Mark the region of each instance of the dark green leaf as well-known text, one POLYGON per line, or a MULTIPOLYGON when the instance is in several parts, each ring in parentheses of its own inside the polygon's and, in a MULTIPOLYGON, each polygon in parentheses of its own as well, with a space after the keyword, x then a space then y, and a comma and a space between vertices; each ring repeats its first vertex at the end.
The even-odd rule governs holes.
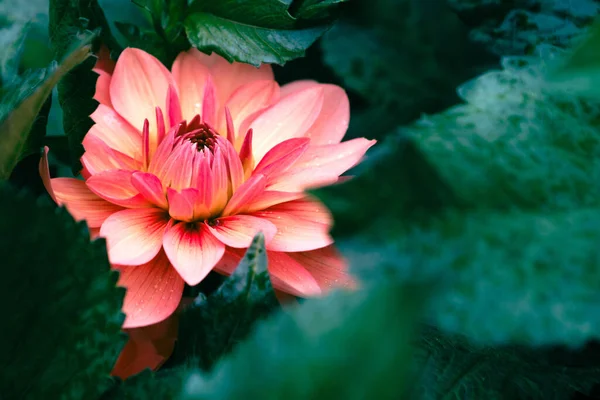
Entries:
POLYGON ((190 368, 179 367, 163 371, 153 372, 146 370, 141 373, 129 378, 124 382, 114 382, 114 385, 103 394, 98 400, 134 400, 157 399, 175 399, 182 392, 182 388, 185 376, 189 373, 190 368))
POLYGON ((422 287, 402 287, 395 285, 385 285, 354 293, 338 292, 324 299, 309 300, 287 313, 281 313, 259 326, 249 340, 239 345, 231 356, 221 361, 210 376, 203 376, 198 373, 189 376, 184 399, 238 399, 242 398, 263 399, 330 399, 334 398, 353 399, 398 399, 404 390, 407 369, 410 364, 411 349, 410 342, 414 325, 427 290, 422 287))
POLYGON ((183 20, 188 13, 186 0, 135 0, 134 2, 144 13, 148 20, 149 24, 144 24, 116 21, 115 26, 120 34, 125 38, 124 43, 128 47, 134 47, 142 49, 158 58, 164 64, 169 67, 180 52, 189 49, 189 44, 184 34, 183 20))
POLYGON ((263 63, 272 63, 283 64, 288 61, 304 55, 304 51, 311 45, 330 27, 326 23, 308 27, 298 25, 298 21, 288 12, 291 2, 287 0, 230 0, 215 2, 204 0, 196 0, 191 7, 192 13, 185 21, 186 33, 192 45, 207 53, 215 52, 230 61, 239 61, 257 66, 263 63))
POLYGON ((392 118, 391 124, 383 124, 377 119, 366 125, 360 136, 379 137, 397 125, 409 123, 425 112, 438 112, 458 101, 455 90, 460 83, 476 75, 478 67, 489 59, 482 50, 471 44, 466 27, 447 7, 443 0, 427 1, 394 1, 380 0, 375 2, 357 2, 353 5, 359 8, 360 15, 354 21, 347 19, 341 21, 325 34, 321 43, 325 61, 342 79, 345 87, 361 95, 370 108, 380 110, 379 114, 392 118), (366 18, 374 20, 368 25, 363 22, 366 18))
MULTIPOLYGON (((53 88, 62 77, 88 57, 90 53, 90 43, 95 34, 89 32, 80 37, 75 46, 72 45, 70 50, 66 52, 63 61, 59 64, 54 64, 46 70, 31 72, 17 84, 7 88, 2 89, 2 102, 0 106, 0 135, 2 135, 3 144, 0 148, 0 178, 6 179, 26 149, 29 134, 39 112, 49 96, 53 88)), ((40 139, 41 134, 36 134, 36 140, 40 139)))
POLYGON ((600 98, 600 91, 598 88, 600 81, 600 56, 597 50, 600 43, 600 18, 590 29, 585 40, 565 55, 561 61, 557 66, 549 75, 550 80, 560 88, 564 89, 570 92, 576 91, 578 94, 589 96, 595 98, 600 98))
POLYGON ((17 194, 5 185, 1 190, 0 199, 3 210, 12 210, 0 219, 0 250, 3 255, 3 277, 0 281, 0 307, 3 314, 3 326, 0 336, 0 385, 4 397, 12 399, 94 399, 101 393, 109 382, 109 374, 124 343, 121 327, 124 317, 121 312, 124 290, 116 286, 118 274, 110 270, 104 239, 90 243, 88 230, 84 223, 76 223, 64 208, 58 209, 45 198, 37 201, 28 194, 17 194))
MULTIPOLYGON (((94 123, 89 117, 96 108, 98 104, 93 98, 95 91, 95 85, 98 75, 91 70, 94 66, 95 60, 91 58, 65 76, 58 86, 59 102, 63 112, 63 124, 65 133, 69 139, 71 154, 71 164, 73 172, 76 176, 81 169, 80 158, 83 152, 82 140, 94 123)), ((100 29, 100 39, 111 49, 115 50, 118 46, 110 34, 106 19, 96 0, 50 0, 50 21, 49 26, 50 38, 55 57, 59 58, 64 56, 70 42, 85 29, 100 29)))
POLYGON ((180 319, 180 333, 175 357, 183 359, 193 356, 197 360, 200 367, 206 370, 210 369, 217 360, 228 352, 254 328, 256 322, 269 314, 276 309, 278 303, 274 295, 267 269, 267 259, 264 247, 264 238, 261 234, 255 238, 234 273, 213 293, 207 297, 202 296, 184 312, 180 319))
POLYGON ((115 26, 120 34, 126 38, 128 47, 132 47, 139 48, 153 55, 163 62, 167 60, 168 56, 168 52, 163 41, 154 30, 142 30, 137 26, 129 23, 115 22, 115 26))
POLYGON ((296 18, 301 19, 322 19, 331 17, 332 13, 336 8, 336 6, 342 3, 347 2, 347 0, 305 0, 300 2, 300 7, 299 5, 298 10, 295 14, 296 18))
POLYGON ((466 335, 474 342, 489 344, 515 343, 533 345, 563 344, 574 347, 582 346, 587 340, 600 338, 600 318, 595 307, 600 298, 600 272, 597 267, 600 260, 597 243, 600 239, 600 208, 547 214, 523 212, 492 213, 488 211, 448 213, 445 217, 437 218, 422 227, 382 218, 378 224, 372 225, 369 233, 350 240, 338 241, 338 245, 350 261, 354 270, 367 280, 394 280, 437 279, 444 284, 436 291, 427 320, 444 331, 466 335))
POLYGON ((421 333, 417 346, 414 366, 416 374, 411 394, 406 398, 460 400, 465 399, 508 400, 517 399, 540 400, 562 400, 571 398, 576 390, 587 394, 594 384, 600 382, 600 368, 587 365, 592 362, 583 363, 561 362, 556 358, 557 348, 541 348, 535 349, 511 346, 489 347, 477 347, 460 337, 450 336, 431 328, 426 328, 421 333))

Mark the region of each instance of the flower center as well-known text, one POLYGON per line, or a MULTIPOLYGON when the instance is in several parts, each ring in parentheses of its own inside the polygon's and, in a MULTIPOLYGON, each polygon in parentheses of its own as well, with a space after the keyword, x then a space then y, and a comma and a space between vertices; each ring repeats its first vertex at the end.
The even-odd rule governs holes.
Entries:
POLYGON ((185 134, 184 137, 190 142, 196 145, 197 152, 207 148, 212 154, 217 143, 218 133, 208 125, 204 123, 202 123, 199 128, 196 129, 185 134))

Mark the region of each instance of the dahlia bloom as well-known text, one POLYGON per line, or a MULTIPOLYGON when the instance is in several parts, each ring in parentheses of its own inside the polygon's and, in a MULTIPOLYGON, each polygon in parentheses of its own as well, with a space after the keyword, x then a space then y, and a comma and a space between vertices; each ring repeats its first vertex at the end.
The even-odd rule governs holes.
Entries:
POLYGON ((45 151, 40 170, 49 193, 58 204, 64 205, 76 219, 86 221, 93 234, 106 238, 110 264, 120 271, 120 284, 128 289, 124 301, 125 328, 144 327, 164 321, 174 313, 181 300, 184 284, 197 285, 211 270, 230 275, 257 232, 264 232, 268 257, 268 269, 275 289, 297 296, 316 296, 332 286, 351 284, 345 265, 334 249, 329 232, 332 222, 329 212, 321 203, 305 194, 305 189, 336 183, 341 174, 356 164, 374 142, 362 138, 340 143, 349 123, 349 103, 344 90, 334 85, 302 80, 279 87, 268 64, 258 68, 238 63, 231 64, 216 54, 206 55, 194 49, 178 55, 170 71, 152 56, 138 49, 127 48, 115 63, 106 57, 100 57, 95 69, 99 76, 94 97, 100 104, 91 117, 95 123, 84 138, 83 180, 71 178, 49 178, 45 151))

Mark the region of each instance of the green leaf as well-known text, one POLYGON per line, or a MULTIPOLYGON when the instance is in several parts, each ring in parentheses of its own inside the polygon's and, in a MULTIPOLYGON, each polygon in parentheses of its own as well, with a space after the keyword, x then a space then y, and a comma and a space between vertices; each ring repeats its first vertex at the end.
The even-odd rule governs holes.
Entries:
MULTIPOLYGON (((145 24, 135 23, 130 20, 126 22, 115 21, 114 24, 119 34, 124 38, 123 43, 125 47, 134 47, 139 48, 153 55, 169 68, 179 53, 189 48, 189 43, 184 34, 183 20, 188 13, 187 0, 134 0, 133 2, 149 21, 145 24)), ((114 18, 123 18, 120 13, 114 18)))
POLYGON ((125 290, 116 286, 118 274, 110 270, 104 239, 90 243, 88 230, 84 223, 76 223, 64 208, 58 209, 45 198, 36 201, 32 196, 24 193, 17 194, 6 185, 0 189, 0 201, 4 210, 12 210, 0 220, 0 249, 3 255, 3 277, 0 281, 0 307, 3 314, 3 325, 0 343, 0 385, 4 397, 19 399, 94 399, 101 393, 109 382, 109 374, 124 343, 121 326, 125 316, 120 312, 125 290))
POLYGON ((558 343, 574 347, 582 346, 587 340, 600 338, 600 317, 595 310, 600 297, 597 244, 600 239, 600 208, 550 213, 474 211, 470 212, 449 212, 446 216, 432 219, 426 226, 411 225, 402 227, 402 221, 391 225, 389 217, 370 227, 373 233, 338 242, 338 246, 348 257, 354 270, 366 279, 416 280, 426 278, 439 280, 445 284, 436 291, 427 320, 445 332, 464 334, 474 342, 493 345, 511 343, 537 346, 558 343))
POLYGON ((421 120, 413 126, 400 130, 379 145, 352 181, 316 192, 334 214, 336 244, 344 251, 355 271, 366 280, 395 279, 410 282, 422 279, 438 279, 447 285, 438 291, 427 320, 444 331, 464 334, 473 340, 489 344, 505 343, 582 345, 586 340, 599 338, 600 320, 594 310, 598 301, 597 244, 600 239, 600 188, 596 179, 600 174, 600 135, 597 128, 600 106, 563 94, 555 96, 542 79, 550 58, 518 57, 503 59, 505 70, 489 72, 459 88, 459 93, 468 103, 421 120))
MULTIPOLYGON (((96 62, 92 57, 65 76, 58 86, 59 103, 63 111, 63 124, 65 133, 69 139, 71 154, 71 164, 73 172, 76 176, 81 169, 80 158, 83 152, 82 140, 94 123, 89 117, 96 108, 98 104, 93 98, 95 91, 95 85, 98 75, 91 70, 96 62)), ((86 29, 100 29, 100 40, 111 49, 117 49, 118 46, 110 34, 107 21, 96 0, 50 0, 50 21, 49 26, 50 38, 55 57, 59 58, 64 55, 70 42, 82 31, 86 29)))
POLYGON ((567 54, 563 58, 558 64, 555 69, 548 74, 551 82, 555 84, 557 88, 571 92, 575 92, 581 95, 589 96, 596 99, 600 98, 600 91, 598 88, 600 81, 600 57, 597 50, 600 43, 600 18, 590 29, 585 39, 579 45, 575 47, 567 54))
POLYGON ((311 45, 329 28, 328 24, 321 23, 316 26, 301 24, 288 12, 291 0, 230 0, 215 2, 204 0, 196 0, 191 7, 192 14, 187 17, 184 24, 190 43, 200 50, 208 53, 215 52, 230 61, 238 61, 258 66, 262 63, 274 63, 281 64, 304 55, 305 50, 311 45))
POLYGON ((234 346, 249 334, 257 321, 265 317, 277 308, 278 303, 273 291, 267 269, 267 259, 264 247, 264 237, 260 234, 255 238, 233 274, 213 293, 207 297, 202 296, 191 306, 187 308, 180 318, 178 345, 174 357, 184 359, 192 356, 197 362, 199 367, 206 370, 210 369, 217 360, 231 351, 234 346))
POLYGON ((295 14, 296 18, 301 19, 319 19, 330 18, 333 12, 337 9, 337 5, 347 2, 347 0, 305 0, 300 2, 300 7, 299 5, 298 10, 295 14))
MULTIPOLYGON (((503 59, 504 70, 489 72, 461 86, 457 92, 469 103, 455 107, 437 115, 423 118, 407 131, 411 138, 460 199, 472 205, 505 208, 516 206, 531 209, 568 209, 574 207, 599 205, 600 189, 595 178, 600 172, 600 138, 596 124, 600 111, 598 104, 590 103, 567 93, 554 93, 543 79, 549 61, 533 57, 512 57, 503 59)), ((549 60, 555 56, 550 49, 549 60)))
POLYGON ((115 382, 114 386, 108 389, 98 400, 134 400, 157 399, 174 399, 181 393, 184 379, 192 368, 182 367, 175 368, 153 372, 146 370, 122 382, 115 382))
POLYGON ((90 52, 90 43, 95 34, 89 32, 80 37, 79 41, 68 51, 60 64, 54 64, 47 70, 31 72, 20 83, 8 88, 3 88, 2 104, 0 106, 0 133, 3 139, 3 144, 0 148, 0 179, 7 179, 15 165, 22 156, 26 148, 29 133, 39 112, 51 93, 52 89, 68 72, 86 59, 90 52))
POLYGON ((407 370, 410 364, 411 347, 410 342, 415 320, 419 313, 426 290, 422 287, 402 287, 395 285, 385 285, 354 293, 337 292, 326 298, 309 300, 289 312, 279 314, 257 327, 250 339, 239 345, 229 357, 221 361, 210 375, 190 374, 183 399, 237 399, 241 398, 264 399, 363 399, 367 398, 390 399, 399 398, 404 390, 407 370))
MULTIPOLYGON (((457 102, 455 88, 462 82, 476 75, 476 68, 486 59, 485 54, 468 40, 468 31, 464 25, 442 0, 428 1, 381 1, 356 3, 357 12, 356 22, 346 17, 325 34, 321 43, 324 61, 343 81, 345 87, 359 94, 370 108, 381 110, 380 114, 393 117, 388 123, 380 126, 380 120, 376 119, 366 128, 370 137, 381 136, 398 125, 410 122, 417 118, 424 112, 437 112, 457 102), (372 19, 372 24, 365 24, 364 19, 372 19)), ((360 136, 365 136, 364 129, 360 136)))
POLYGON ((414 370, 416 374, 412 391, 407 398, 434 399, 463 399, 467 398, 497 400, 519 399, 540 400, 562 400, 572 398, 575 391, 588 393, 594 385, 600 381, 599 377, 600 368, 579 362, 567 362, 556 355, 562 353, 558 348, 543 348, 535 349, 512 346, 488 347, 477 347, 460 337, 442 334, 436 329, 424 328, 416 344, 414 370))

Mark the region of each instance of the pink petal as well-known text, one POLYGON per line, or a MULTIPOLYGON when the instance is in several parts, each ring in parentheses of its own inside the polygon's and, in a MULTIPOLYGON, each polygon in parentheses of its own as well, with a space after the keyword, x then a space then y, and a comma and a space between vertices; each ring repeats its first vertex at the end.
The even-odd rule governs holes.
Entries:
MULTIPOLYGON (((249 116, 275 103, 279 97, 279 86, 274 80, 262 80, 248 83, 241 86, 235 91, 227 101, 225 105, 231 113, 234 131, 240 135, 246 132, 239 132, 242 122, 249 116)), ((224 132, 226 128, 225 114, 223 111, 218 127, 218 132, 224 132)))
POLYGON ((93 98, 101 104, 112 107, 109 90, 110 86, 111 79, 111 75, 103 71, 98 71, 98 77, 96 83, 96 89, 93 98))
POLYGON ((99 137, 87 134, 83 140, 83 144, 85 151, 81 159, 83 167, 82 174, 86 179, 93 175, 109 170, 117 169, 128 170, 138 170, 142 168, 141 162, 114 149, 105 144, 99 137))
POLYGON ((169 208, 169 215, 176 220, 190 222, 194 220, 194 212, 193 206, 196 197, 198 197, 197 189, 191 188, 185 189, 180 193, 171 188, 167 188, 167 192, 169 208))
POLYGON ((109 258, 111 264, 128 265, 140 265, 151 261, 159 252, 162 246, 162 239, 168 220, 165 211, 155 208, 147 208, 145 209, 126 209, 112 215, 101 225, 100 236, 106 238, 109 258))
POLYGON ((312 274, 319 284, 320 288, 324 291, 338 287, 342 287, 355 288, 355 282, 348 272, 348 265, 333 245, 312 251, 304 252, 288 253, 288 255, 299 263, 312 274))
POLYGON ((341 87, 335 85, 325 84, 319 85, 324 91, 324 101, 318 118, 306 133, 306 137, 311 138, 311 145, 319 145, 336 144, 340 142, 344 136, 348 128, 350 117, 350 106, 347 94, 341 87))
POLYGON ((291 94, 310 88, 318 87, 320 85, 317 81, 311 80, 297 80, 299 81, 294 81, 281 86, 280 95, 281 97, 285 97, 291 94))
POLYGON ((39 164, 39 173, 42 180, 44 186, 51 198, 57 203, 57 200, 52 188, 51 181, 48 159, 49 146, 44 146, 43 152, 39 164))
POLYGON ((274 76, 270 65, 264 64, 257 68, 247 64, 235 62, 231 63, 215 53, 209 55, 199 52, 197 49, 193 48, 187 52, 192 55, 209 68, 210 72, 214 79, 215 85, 217 89, 217 100, 220 109, 230 97, 233 92, 242 85, 259 80, 273 80, 274 76))
POLYGON ((154 174, 139 172, 134 172, 131 178, 131 183, 146 200, 159 207, 164 209, 168 209, 168 203, 166 198, 164 189, 160 180, 154 174))
POLYGON ((74 178, 55 178, 50 180, 50 186, 58 205, 64 205, 72 216, 78 221, 85 220, 90 228, 100 227, 107 218, 117 212, 123 210, 123 208, 108 202, 99 197, 90 191, 85 182, 74 178))
POLYGON ((204 98, 207 85, 209 81, 213 84, 209 70, 200 60, 189 53, 179 53, 172 67, 172 74, 179 90, 179 97, 181 108, 182 119, 189 121, 196 115, 202 115, 204 98))
POLYGON ((140 131, 142 126, 143 120, 139 121, 137 129, 125 120, 113 109, 101 103, 90 117, 96 123, 90 130, 86 136, 95 136, 105 143, 111 148, 138 160, 141 160, 142 139, 140 131))
POLYGON ((331 244, 333 240, 329 234, 329 232, 332 222, 332 218, 328 211, 323 205, 316 201, 307 199, 296 200, 280 204, 265 210, 253 213, 253 215, 266 219, 273 223, 277 228, 277 233, 271 242, 266 245, 268 250, 288 252, 306 251, 321 248, 331 244))
POLYGON ((218 146, 214 154, 214 160, 212 164, 212 201, 210 207, 211 214, 215 215, 221 213, 227 205, 229 181, 228 176, 227 163, 221 150, 218 146))
POLYGON ((108 48, 103 44, 97 54, 97 61, 93 69, 93 71, 99 75, 96 84, 96 90, 93 98, 102 104, 112 107, 109 90, 111 78, 116 63, 110 59, 110 54, 108 48))
POLYGON ((285 173, 305 152, 309 147, 310 139, 306 138, 293 138, 284 141, 276 145, 266 153, 260 162, 255 168, 253 173, 265 175, 270 180, 271 176, 276 176, 285 173))
POLYGON ((158 144, 156 114, 155 108, 159 107, 163 110, 167 110, 167 93, 170 85, 176 86, 170 73, 155 57, 139 49, 126 48, 121 54, 117 62, 110 85, 110 96, 115 110, 137 129, 141 129, 145 118, 150 121, 150 146, 152 155, 158 144))
POLYGON ((225 252, 221 260, 217 263, 213 269, 216 272, 226 275, 231 275, 235 270, 239 264, 244 255, 245 249, 240 249, 226 248, 225 252))
POLYGON ((174 135, 176 128, 172 128, 161 142, 149 163, 148 172, 153 174, 157 176, 165 185, 166 183, 163 179, 166 175, 167 171, 169 167, 168 161, 173 151, 174 135))
POLYGON ((149 171, 155 170, 155 173, 166 187, 171 187, 176 190, 180 190, 191 187, 193 175, 197 167, 193 159, 201 157, 196 150, 192 146, 190 142, 189 145, 182 145, 176 146, 163 165, 155 169, 150 164, 149 171))
POLYGON ((193 286, 203 280, 223 256, 226 247, 211 234, 205 224, 190 224, 183 222, 172 224, 168 227, 164 235, 163 244, 166 254, 176 270, 186 283, 193 286))
POLYGON ((359 138, 333 145, 311 146, 305 152, 295 163, 290 169, 278 176, 272 176, 268 186, 269 190, 288 191, 301 191, 306 189, 335 183, 340 175, 360 162, 367 150, 376 143, 376 141, 359 138))
POLYGON ((321 294, 321 290, 318 283, 312 275, 300 264, 285 253, 271 251, 267 251, 268 261, 268 268, 273 286, 278 289, 290 294, 303 297, 315 296, 321 294))
POLYGON ((253 153, 256 161, 259 162, 268 151, 277 144, 292 138, 302 137, 313 124, 317 118, 321 109, 323 102, 323 89, 317 87, 300 91, 284 98, 274 105, 268 108, 254 119, 249 126, 254 131, 253 146, 253 153))
POLYGON ((248 201, 244 208, 244 212, 251 213, 263 210, 273 206, 279 204, 299 199, 305 197, 305 194, 302 192, 290 192, 268 191, 263 191, 259 195, 248 201))
POLYGON ((247 181, 240 186, 230 199, 222 213, 225 216, 239 213, 244 211, 251 202, 252 202, 264 191, 266 183, 266 179, 263 175, 257 174, 259 175, 254 175, 247 181))
POLYGON ((132 176, 135 171, 119 170, 109 170, 94 175, 88 178, 86 182, 90 190, 100 197, 112 203, 129 208, 142 208, 151 207, 154 205, 144 197, 132 183, 132 176))
POLYGON ((276 233, 277 229, 272 223, 266 220, 252 216, 246 215, 234 215, 217 219, 214 225, 207 224, 207 226, 211 233, 225 245, 235 248, 248 248, 254 238, 260 231, 264 234, 266 244, 272 239, 276 233))
POLYGON ((123 308, 126 318, 122 328, 135 328, 154 324, 163 321, 172 315, 179 305, 183 292, 184 282, 169 262, 165 254, 161 251, 150 262, 137 266, 129 266, 119 267, 120 275, 118 285, 127 288, 123 308))
POLYGON ((204 199, 201 193, 196 188, 188 188, 178 192, 172 188, 168 188, 167 193, 169 205, 169 215, 174 219, 180 221, 192 222, 192 221, 209 218, 210 214, 208 206, 204 203, 204 199))

